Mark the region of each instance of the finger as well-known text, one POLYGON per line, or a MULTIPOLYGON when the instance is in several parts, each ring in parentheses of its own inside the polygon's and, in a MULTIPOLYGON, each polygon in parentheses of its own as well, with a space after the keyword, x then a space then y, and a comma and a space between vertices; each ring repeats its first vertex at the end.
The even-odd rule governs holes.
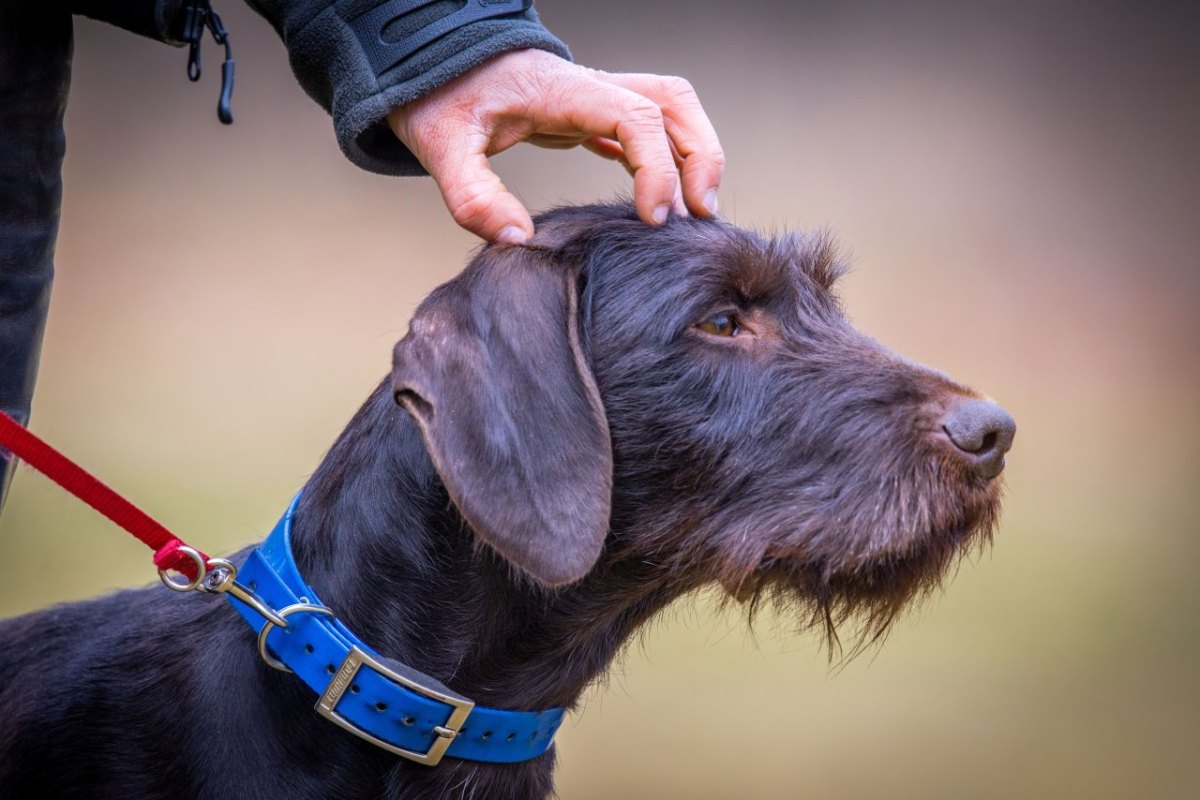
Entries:
MULTIPOLYGON (((624 151, 619 142, 603 137, 595 136, 581 143, 584 147, 599 156, 613 160, 625 160, 624 151)), ((677 167, 682 167, 683 161, 672 143, 671 151, 677 167)))
POLYGON ((600 73, 599 78, 643 95, 658 104, 663 114, 665 129, 683 161, 681 172, 684 198, 689 208, 698 215, 706 216, 717 211, 717 192, 723 176, 725 159, 718 137, 693 88, 687 80, 681 78, 642 74, 600 73))
POLYGON ((588 137, 578 134, 535 133, 528 136, 526 140, 530 144, 548 149, 571 149, 584 143, 588 137))
POLYGON ((602 137, 593 137, 582 144, 584 148, 601 157, 620 163, 629 175, 633 178, 633 171, 624 155, 624 151, 618 142, 602 137))
POLYGON ((619 161, 625 161, 624 151, 619 142, 605 137, 595 136, 588 139, 583 142, 583 147, 587 149, 595 154, 607 159, 619 161))
MULTIPOLYGON (((632 171, 624 155, 623 149, 619 143, 603 137, 593 137, 583 143, 584 148, 606 159, 619 161, 632 176, 632 171)), ((677 184, 672 206, 675 212, 681 216, 688 216, 689 214, 682 196, 681 184, 677 184)), ((672 146, 672 152, 678 166, 682 164, 682 160, 672 146)))
POLYGON ((552 98, 547 96, 545 105, 536 110, 544 123, 551 126, 566 121, 579 130, 593 135, 616 140, 620 145, 634 178, 634 198, 639 217, 650 224, 666 221, 680 179, 669 145, 662 114, 657 105, 645 97, 621 87, 589 78, 552 98))
POLYGON ((683 169, 685 159, 680 153, 674 142, 669 135, 667 140, 677 169, 683 169))
POLYGON ((423 163, 437 184, 447 207, 455 221, 464 228, 489 241, 499 241, 516 244, 525 242, 534 232, 533 220, 520 201, 506 189, 499 177, 493 172, 484 153, 466 147, 465 139, 459 142, 423 159, 423 163))
MULTIPOLYGON (((677 183, 675 194, 673 200, 673 206, 675 213, 681 216, 686 217, 690 215, 683 196, 683 184, 682 179, 677 183)), ((668 141, 677 170, 681 170, 684 165, 685 160, 679 153, 673 141, 668 136, 668 141)))

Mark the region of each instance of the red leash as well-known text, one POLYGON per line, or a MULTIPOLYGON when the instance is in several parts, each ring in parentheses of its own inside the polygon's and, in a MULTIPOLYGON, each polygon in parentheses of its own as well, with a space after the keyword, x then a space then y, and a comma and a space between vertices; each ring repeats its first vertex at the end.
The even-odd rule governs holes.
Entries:
POLYGON ((0 447, 4 448, 60 485, 66 490, 92 507, 154 550, 154 563, 161 571, 172 570, 177 571, 194 580, 197 576, 198 562, 187 550, 197 553, 201 564, 207 564, 210 559, 204 554, 187 545, 154 519, 4 413, 0 411, 0 447))

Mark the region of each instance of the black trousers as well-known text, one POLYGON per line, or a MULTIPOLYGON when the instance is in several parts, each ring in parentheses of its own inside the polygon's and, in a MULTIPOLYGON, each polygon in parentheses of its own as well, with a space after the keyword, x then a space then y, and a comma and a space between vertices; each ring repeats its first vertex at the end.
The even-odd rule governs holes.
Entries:
MULTIPOLYGON (((67 11, 53 8, 59 4, 0 2, 0 409, 24 423, 28 421, 52 283, 54 250, 58 230, 62 193, 61 168, 65 150, 63 122, 70 76, 72 48, 72 18, 67 11)), ((14 460, 3 452, 0 464, 0 508, 15 467, 14 460)))

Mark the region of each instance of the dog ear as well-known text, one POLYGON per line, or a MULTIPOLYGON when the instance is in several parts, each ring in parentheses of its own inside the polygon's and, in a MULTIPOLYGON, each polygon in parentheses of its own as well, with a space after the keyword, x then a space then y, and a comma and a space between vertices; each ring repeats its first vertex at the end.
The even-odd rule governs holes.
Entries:
POLYGON ((487 248, 458 278, 438 288, 418 308, 407 335, 394 350, 393 386, 396 398, 419 424, 435 466, 457 508, 476 534, 522 571, 548 587, 566 584, 582 578, 597 560, 610 523, 612 452, 607 422, 598 389, 582 348, 577 270, 558 264, 541 248, 498 245, 487 248))

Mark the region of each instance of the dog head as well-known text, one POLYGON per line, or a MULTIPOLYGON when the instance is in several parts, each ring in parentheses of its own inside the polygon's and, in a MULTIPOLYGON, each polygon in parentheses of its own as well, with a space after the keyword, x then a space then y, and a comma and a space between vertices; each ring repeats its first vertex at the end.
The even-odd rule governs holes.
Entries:
POLYGON ((827 238, 795 236, 768 240, 717 220, 675 218, 659 228, 642 224, 627 204, 559 209, 538 219, 538 234, 529 246, 488 245, 460 276, 436 290, 420 307, 394 355, 394 395, 419 424, 434 463, 457 509, 479 537, 520 570, 546 586, 563 586, 620 561, 691 585, 716 579, 738 599, 759 598, 769 591, 796 601, 829 630, 854 615, 876 636, 906 603, 935 585, 970 544, 988 540, 999 507, 1001 467, 1014 432, 1011 420, 999 408, 943 375, 902 359, 850 326, 833 291, 841 266, 827 238))

